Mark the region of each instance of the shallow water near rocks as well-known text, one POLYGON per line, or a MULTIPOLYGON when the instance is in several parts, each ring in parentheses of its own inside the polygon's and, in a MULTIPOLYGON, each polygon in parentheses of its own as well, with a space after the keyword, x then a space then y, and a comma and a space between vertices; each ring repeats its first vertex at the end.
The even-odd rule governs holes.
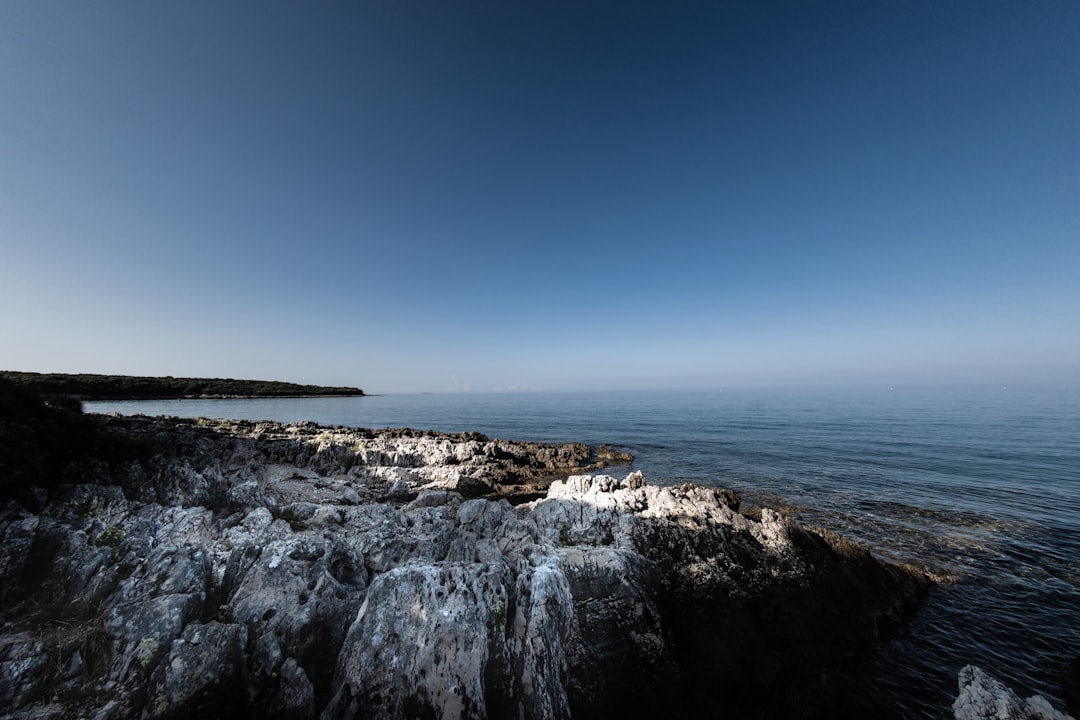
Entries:
POLYGON ((898 718, 948 718, 960 667, 974 662, 1025 695, 1040 693, 1062 708, 1060 675, 1080 647, 1080 387, 1001 386, 953 388, 741 389, 643 392, 396 395, 341 398, 87 402, 87 412, 312 422, 353 427, 409 427, 457 432, 476 431, 499 438, 553 442, 608 443, 635 453, 633 466, 611 469, 617 476, 638 468, 655 484, 701 483, 737 489, 747 503, 781 508, 806 523, 827 527, 868 544, 879 558, 915 564, 956 581, 934 587, 902 635, 885 642, 868 665, 866 692, 851 699, 853 711, 898 718))

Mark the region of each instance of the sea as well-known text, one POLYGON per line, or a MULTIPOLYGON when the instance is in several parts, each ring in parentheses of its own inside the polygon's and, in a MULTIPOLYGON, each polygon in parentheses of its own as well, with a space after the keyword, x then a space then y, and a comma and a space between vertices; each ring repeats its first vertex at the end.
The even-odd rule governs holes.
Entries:
POLYGON ((604 471, 617 476, 640 469, 653 484, 695 483, 737 489, 745 505, 777 508, 803 523, 826 527, 865 544, 882 560, 914 564, 949 580, 934 585, 923 603, 902 629, 881 644, 864 665, 865 683, 849 700, 869 717, 950 719, 958 672, 966 663, 978 665, 1026 697, 1038 693, 1063 710, 1062 673, 1080 653, 1080 386, 1011 386, 752 388, 633 392, 401 394, 355 397, 86 402, 86 412, 265 420, 366 428, 407 427, 455 432, 476 431, 494 438, 555 442, 606 443, 634 453, 634 463, 604 471))

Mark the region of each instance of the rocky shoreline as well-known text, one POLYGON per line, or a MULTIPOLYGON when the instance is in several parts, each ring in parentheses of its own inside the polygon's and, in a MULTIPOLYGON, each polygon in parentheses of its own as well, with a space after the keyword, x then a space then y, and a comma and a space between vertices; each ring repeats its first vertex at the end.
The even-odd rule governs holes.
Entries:
POLYGON ((142 441, 148 452, 119 469, 91 461, 73 464, 53 492, 30 491, 0 509, 0 715, 13 718, 360 717, 476 718, 722 717, 826 717, 853 680, 862 653, 904 618, 928 586, 921 570, 877 562, 866 549, 827 531, 802 527, 772 510, 743 511, 735 492, 695 486, 653 487, 641 476, 585 475, 629 458, 613 449, 490 440, 482 435, 324 428, 313 425, 109 417, 110 428, 142 441))

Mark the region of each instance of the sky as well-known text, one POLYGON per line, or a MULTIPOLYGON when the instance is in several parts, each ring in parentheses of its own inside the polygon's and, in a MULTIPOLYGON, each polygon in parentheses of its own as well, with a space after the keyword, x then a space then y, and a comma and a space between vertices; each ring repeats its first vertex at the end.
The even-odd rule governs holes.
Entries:
POLYGON ((789 384, 1080 381, 1080 4, 1071 0, 944 2, 471 2, 65 2, 0 2, 0 370, 269 379, 360 387, 369 393, 617 389, 789 384))

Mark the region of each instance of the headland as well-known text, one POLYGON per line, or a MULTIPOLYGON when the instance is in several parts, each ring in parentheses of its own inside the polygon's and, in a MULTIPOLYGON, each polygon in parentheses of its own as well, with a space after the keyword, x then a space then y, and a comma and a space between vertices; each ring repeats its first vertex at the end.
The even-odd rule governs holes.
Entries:
POLYGON ((364 396, 363 390, 355 387, 332 387, 298 384, 278 381, 242 380, 224 378, 188 378, 85 374, 71 374, 0 371, 0 380, 7 380, 43 396, 68 397, 80 400, 136 400, 190 398, 298 397, 317 396, 364 396))

